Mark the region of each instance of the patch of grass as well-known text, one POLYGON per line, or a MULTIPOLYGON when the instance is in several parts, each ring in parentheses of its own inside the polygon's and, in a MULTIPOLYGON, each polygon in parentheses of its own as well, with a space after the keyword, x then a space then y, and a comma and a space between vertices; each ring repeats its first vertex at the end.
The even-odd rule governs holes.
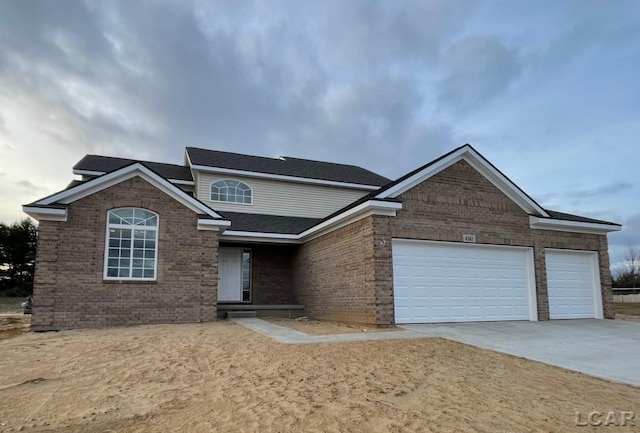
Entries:
POLYGON ((0 313, 22 313, 23 311, 21 304, 27 298, 17 297, 0 297, 0 313))
POLYGON ((640 303, 614 303, 616 313, 629 315, 640 316, 640 303))

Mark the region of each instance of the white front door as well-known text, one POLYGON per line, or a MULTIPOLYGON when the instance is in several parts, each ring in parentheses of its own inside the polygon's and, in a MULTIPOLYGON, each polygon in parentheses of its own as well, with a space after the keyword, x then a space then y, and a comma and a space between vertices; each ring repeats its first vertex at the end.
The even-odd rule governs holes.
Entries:
POLYGON ((218 273, 219 277, 218 282, 218 302, 242 302, 242 249, 236 248, 220 248, 219 251, 218 273))

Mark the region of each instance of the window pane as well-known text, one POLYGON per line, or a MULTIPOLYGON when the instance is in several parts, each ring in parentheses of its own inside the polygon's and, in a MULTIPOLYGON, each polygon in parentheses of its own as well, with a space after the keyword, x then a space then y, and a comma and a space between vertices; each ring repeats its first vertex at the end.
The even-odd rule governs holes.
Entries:
POLYGON ((155 278, 155 261, 157 244, 156 240, 157 234, 158 216, 154 213, 144 209, 130 208, 110 211, 108 215, 108 224, 134 224, 138 226, 134 229, 123 229, 112 226, 108 227, 106 242, 108 246, 106 261, 106 276, 112 278, 155 278))

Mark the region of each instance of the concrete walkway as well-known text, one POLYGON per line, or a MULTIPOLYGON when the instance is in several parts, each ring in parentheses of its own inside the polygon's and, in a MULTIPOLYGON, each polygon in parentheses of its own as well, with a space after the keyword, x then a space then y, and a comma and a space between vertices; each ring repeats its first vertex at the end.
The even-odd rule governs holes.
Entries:
POLYGON ((230 320, 281 343, 292 344, 331 343, 381 340, 430 338, 430 336, 408 330, 399 331, 359 333, 324 335, 312 335, 286 327, 275 324, 268 321, 256 318, 236 318, 230 320))
POLYGON ((458 324, 428 324, 402 325, 403 328, 431 337, 440 337, 537 361, 609 380, 640 386, 640 369, 637 364, 640 359, 640 323, 611 320, 559 320, 540 322, 482 322, 458 324))

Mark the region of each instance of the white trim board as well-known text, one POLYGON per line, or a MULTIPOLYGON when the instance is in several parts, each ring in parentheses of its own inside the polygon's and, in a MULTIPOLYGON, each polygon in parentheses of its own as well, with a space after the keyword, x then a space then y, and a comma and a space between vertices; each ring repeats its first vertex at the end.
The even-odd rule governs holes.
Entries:
POLYGON ((622 227, 618 225, 572 221, 549 218, 542 218, 535 216, 529 216, 530 228, 534 229, 569 232, 593 234, 606 234, 610 232, 620 231, 622 227))
POLYGON ((532 214, 549 217, 548 213, 532 199, 521 190, 510 180, 493 166, 483 157, 469 145, 465 145, 456 151, 419 171, 413 175, 377 195, 376 198, 395 198, 445 169, 462 160, 467 162, 502 192, 526 212, 532 214))
POLYGON ((25 205, 23 208, 23 212, 27 213, 30 216, 38 221, 42 220, 53 221, 58 221, 67 222, 67 209, 51 208, 25 205))

